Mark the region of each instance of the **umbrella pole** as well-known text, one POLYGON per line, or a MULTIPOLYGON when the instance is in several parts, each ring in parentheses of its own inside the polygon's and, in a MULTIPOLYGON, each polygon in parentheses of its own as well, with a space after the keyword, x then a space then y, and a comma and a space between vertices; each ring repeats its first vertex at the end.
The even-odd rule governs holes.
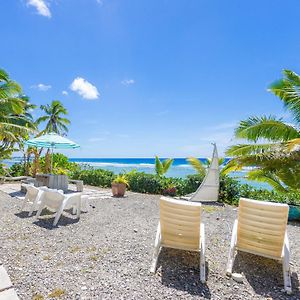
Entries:
POLYGON ((53 148, 51 148, 51 153, 52 151, 51 156, 51 173, 52 175, 53 167, 53 148))

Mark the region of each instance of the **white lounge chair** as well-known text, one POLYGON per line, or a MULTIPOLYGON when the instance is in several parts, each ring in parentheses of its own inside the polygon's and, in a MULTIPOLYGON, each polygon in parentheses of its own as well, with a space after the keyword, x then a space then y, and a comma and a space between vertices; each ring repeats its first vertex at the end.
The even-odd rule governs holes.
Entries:
POLYGON ((155 242, 155 246, 152 263, 150 270, 150 272, 155 273, 159 254, 162 247, 165 247, 179 249, 190 251, 196 251, 200 253, 200 279, 203 284, 205 281, 205 236, 204 225, 201 221, 201 203, 197 203, 161 197, 160 202, 160 220, 157 231, 155 242))
POLYGON ((77 213, 77 218, 81 217, 80 216, 81 208, 81 193, 63 194, 64 193, 60 190, 55 190, 49 189, 44 191, 41 198, 39 208, 36 217, 37 219, 41 214, 42 210, 47 207, 51 210, 52 210, 56 211, 55 218, 52 226, 56 226, 60 218, 62 213, 65 209, 69 209, 72 208, 73 210, 73 214, 77 213))
POLYGON ((284 286, 287 293, 292 293, 290 273, 290 251, 288 238, 286 229, 287 227, 288 213, 289 209, 288 205, 241 198, 239 204, 238 218, 234 224, 226 271, 227 275, 231 276, 235 253, 235 249, 246 252, 280 261, 283 263, 284 286))
POLYGON ((37 210, 38 205, 40 200, 40 198, 45 188, 46 189, 48 188, 46 187, 42 187, 38 188, 32 185, 24 185, 26 189, 26 192, 24 200, 21 207, 21 211, 23 211, 25 207, 28 203, 31 204, 31 205, 28 216, 31 216, 34 210, 37 210))

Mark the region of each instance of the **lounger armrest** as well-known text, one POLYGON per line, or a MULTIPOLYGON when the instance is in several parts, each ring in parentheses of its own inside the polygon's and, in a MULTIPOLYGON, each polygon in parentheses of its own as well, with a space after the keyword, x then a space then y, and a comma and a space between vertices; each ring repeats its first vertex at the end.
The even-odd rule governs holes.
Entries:
POLYGON ((231 276, 232 272, 233 263, 235 254, 235 250, 237 242, 237 236, 238 220, 236 219, 233 226, 231 241, 230 245, 230 249, 227 262, 226 273, 227 276, 231 276))
POLYGON ((159 221, 157 228, 156 236, 154 246, 156 247, 158 245, 161 238, 161 228, 160 223, 159 221))
POLYGON ((289 241, 288 237, 287 232, 285 232, 284 243, 282 251, 282 257, 284 257, 288 256, 288 261, 290 258, 290 248, 289 241))
POLYGON ((200 226, 200 250, 201 248, 204 253, 205 253, 205 227, 204 223, 201 223, 200 226))

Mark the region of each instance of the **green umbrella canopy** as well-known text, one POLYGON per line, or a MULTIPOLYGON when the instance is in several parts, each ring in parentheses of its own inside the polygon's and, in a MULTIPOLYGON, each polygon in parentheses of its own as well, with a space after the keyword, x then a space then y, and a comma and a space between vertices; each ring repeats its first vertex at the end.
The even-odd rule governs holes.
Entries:
POLYGON ((40 148, 61 149, 72 149, 79 148, 80 146, 74 142, 70 140, 55 133, 49 133, 39 137, 31 139, 25 142, 26 145, 40 148))

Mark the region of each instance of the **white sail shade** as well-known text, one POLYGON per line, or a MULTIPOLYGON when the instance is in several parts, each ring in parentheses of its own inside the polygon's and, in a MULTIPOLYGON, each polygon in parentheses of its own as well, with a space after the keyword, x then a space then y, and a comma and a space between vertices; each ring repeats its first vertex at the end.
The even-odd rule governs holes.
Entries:
POLYGON ((220 182, 219 181, 219 161, 217 149, 216 144, 213 144, 214 148, 211 163, 207 171, 207 173, 203 181, 197 190, 194 194, 190 199, 190 201, 205 202, 216 202, 218 199, 220 182))

